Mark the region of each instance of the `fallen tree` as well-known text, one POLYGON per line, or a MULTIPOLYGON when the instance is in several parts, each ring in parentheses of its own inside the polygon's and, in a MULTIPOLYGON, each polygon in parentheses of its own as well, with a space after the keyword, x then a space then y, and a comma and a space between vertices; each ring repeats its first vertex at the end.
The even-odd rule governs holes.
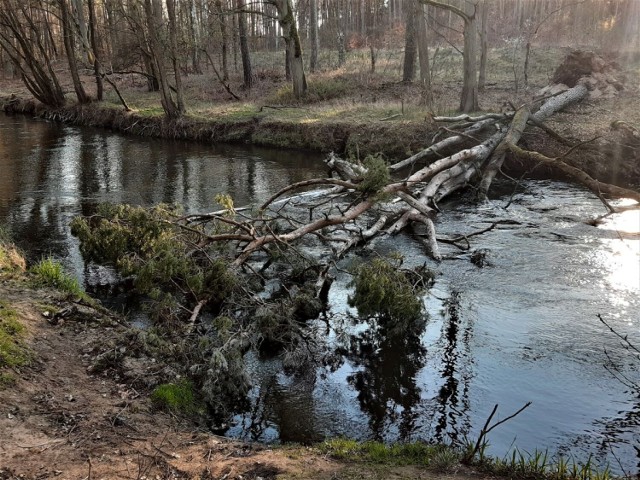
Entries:
MULTIPOLYGON (((574 145, 562 156, 553 158, 517 147, 524 131, 531 125, 544 129, 546 120, 559 111, 586 98, 594 88, 603 89, 607 79, 612 79, 614 89, 623 88, 611 74, 604 76, 604 61, 590 54, 570 55, 558 69, 555 76, 573 84, 543 89, 543 96, 509 113, 451 117, 434 117, 436 121, 455 125, 444 129, 452 134, 442 140, 435 138, 431 145, 414 155, 389 166, 380 157, 369 157, 363 162, 350 162, 330 153, 326 162, 333 176, 306 180, 286 187, 272 196, 255 210, 234 209, 231 199, 226 199, 226 209, 211 213, 169 217, 163 219, 194 235, 194 243, 200 249, 214 245, 232 255, 232 266, 248 269, 264 269, 273 262, 274 251, 280 252, 295 243, 313 237, 316 245, 324 247, 318 270, 321 274, 317 286, 317 297, 329 281, 328 268, 345 255, 350 248, 381 235, 394 235, 408 228, 418 226, 426 232, 419 237, 432 259, 441 260, 433 221, 440 209, 439 204, 454 193, 467 188, 473 188, 479 200, 486 200, 492 183, 509 153, 535 164, 550 165, 587 187, 603 200, 610 211, 615 210, 605 198, 626 197, 640 202, 640 194, 633 190, 597 181, 579 169, 565 162, 565 158, 580 149, 581 145, 574 145), (578 76, 569 74, 567 68, 576 68, 577 61, 582 61, 578 76)), ((619 121, 615 127, 634 140, 638 136, 636 128, 619 121)), ((203 305, 203 300, 198 298, 190 318, 192 323, 203 305)))
MULTIPOLYGON (((462 249, 470 249, 469 238, 490 230, 497 225, 454 239, 438 239, 434 222, 444 200, 462 190, 473 190, 479 201, 486 201, 493 182, 509 154, 532 163, 550 165, 586 186, 603 201, 611 213, 616 210, 607 200, 616 197, 631 198, 640 203, 640 192, 598 181, 565 161, 584 145, 572 143, 564 154, 553 158, 517 146, 523 134, 531 125, 553 132, 544 123, 557 112, 586 98, 594 84, 587 74, 570 87, 562 87, 508 113, 433 119, 445 124, 427 148, 408 158, 389 166, 380 156, 368 156, 362 163, 348 161, 331 153, 326 160, 331 176, 306 180, 287 186, 256 207, 235 208, 232 198, 220 195, 217 200, 223 208, 216 212, 184 215, 172 208, 143 209, 125 206, 102 208, 95 216, 74 221, 73 232, 80 237, 83 253, 95 261, 114 264, 123 276, 135 277, 135 287, 154 301, 159 316, 181 335, 190 336, 199 329, 208 334, 205 352, 195 355, 188 344, 184 356, 195 356, 189 371, 203 387, 211 400, 229 391, 232 398, 247 390, 240 380, 242 354, 251 342, 272 347, 299 347, 307 356, 313 349, 297 322, 317 316, 325 300, 339 262, 352 248, 382 236, 390 236, 414 228, 419 230, 418 240, 434 260, 442 260, 438 243, 451 243, 462 249), (206 311, 217 319, 209 325, 202 325, 201 318, 206 311), (264 287, 275 278, 279 285, 270 291, 264 287)), ((406 272, 409 286, 418 291, 426 286, 425 274, 406 272)), ((635 139, 637 129, 622 123, 616 127, 635 139)))

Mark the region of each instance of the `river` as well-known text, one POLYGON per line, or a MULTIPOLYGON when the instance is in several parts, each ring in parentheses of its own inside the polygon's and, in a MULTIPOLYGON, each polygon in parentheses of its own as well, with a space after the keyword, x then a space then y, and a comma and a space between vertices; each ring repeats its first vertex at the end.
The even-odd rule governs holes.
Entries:
MULTIPOLYGON (((640 211, 616 215, 595 228, 585 221, 605 212, 599 201, 580 188, 560 182, 530 180, 512 198, 509 186, 488 204, 476 205, 460 201, 445 208, 437 223, 438 235, 457 235, 479 230, 498 220, 509 221, 472 240, 473 250, 484 250, 488 264, 482 269, 470 262, 469 255, 448 248, 443 252, 457 257, 436 265, 426 259, 418 242, 402 235, 376 245, 379 251, 401 251, 408 266, 425 263, 439 272, 435 285, 425 299, 428 321, 410 336, 377 335, 373 327, 354 320, 356 314, 347 305, 349 277, 340 276, 332 288, 328 316, 310 325, 336 355, 329 366, 301 375, 286 375, 277 359, 246 358, 254 383, 251 412, 239 412, 226 434, 253 440, 309 442, 340 434, 361 439, 458 441, 476 435, 495 404, 499 404, 497 418, 504 418, 531 400, 531 407, 489 434, 489 453, 502 457, 517 446, 520 451, 548 450, 549 454, 610 464, 614 471, 640 472, 640 398, 611 373, 613 361, 630 380, 640 383, 640 362, 621 346, 621 342, 598 320, 598 313, 616 330, 640 346, 640 211)), ((0 224, 8 224, 18 244, 34 259, 49 254, 56 256, 84 282, 87 270, 75 239, 70 235, 69 222, 75 215, 91 213, 99 202, 123 202, 146 205, 162 202, 182 204, 188 212, 213 210, 216 193, 231 193, 237 206, 261 201, 287 183, 326 174, 319 155, 233 146, 222 147, 130 137, 104 131, 60 125, 0 114, 0 224)))

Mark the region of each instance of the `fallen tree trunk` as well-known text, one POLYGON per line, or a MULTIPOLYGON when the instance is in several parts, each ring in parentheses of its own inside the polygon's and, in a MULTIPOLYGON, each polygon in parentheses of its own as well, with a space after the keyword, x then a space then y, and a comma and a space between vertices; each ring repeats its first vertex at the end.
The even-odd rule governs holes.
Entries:
MULTIPOLYGON (((531 115, 529 106, 524 106, 512 115, 487 115, 475 119, 467 116, 454 118, 458 120, 477 122, 467 127, 460 133, 438 142, 416 155, 388 167, 390 174, 415 165, 416 161, 475 138, 470 134, 477 135, 492 127, 496 130, 483 140, 477 139, 476 145, 435 161, 414 171, 404 179, 383 185, 375 191, 367 191, 360 188, 370 181, 369 176, 374 174, 362 165, 346 161, 331 153, 326 162, 339 178, 312 179, 293 184, 276 193, 260 206, 261 216, 246 220, 232 232, 219 233, 208 238, 240 241, 240 250, 233 264, 242 265, 256 252, 265 251, 271 243, 286 246, 310 234, 315 234, 321 241, 331 245, 333 262, 342 258, 349 249, 380 234, 396 234, 411 225, 419 225, 426 229, 425 245, 430 257, 441 260, 433 221, 439 208, 438 204, 453 193, 464 188, 478 177, 480 197, 485 197, 508 152, 513 152, 529 121, 539 124, 561 109, 584 98, 589 91, 582 83, 558 95, 534 102, 541 106, 531 115), (378 214, 373 226, 368 228, 356 227, 344 237, 343 225, 355 223, 372 208, 380 206, 380 198, 391 197, 396 205, 390 212, 378 214), (304 194, 278 200, 281 205, 276 210, 274 202, 285 194, 291 194, 301 189, 320 185, 333 186, 331 190, 312 196, 304 194), (282 212, 285 206, 299 205, 297 200, 311 202, 306 205, 308 219, 304 221, 282 212), (352 195, 351 203, 345 205, 343 197, 333 195, 339 192, 352 195), (508 127, 499 122, 510 120, 508 127)), ((565 163, 556 161, 565 172, 569 172, 592 190, 607 194, 638 198, 624 189, 615 189, 580 175, 565 163)))

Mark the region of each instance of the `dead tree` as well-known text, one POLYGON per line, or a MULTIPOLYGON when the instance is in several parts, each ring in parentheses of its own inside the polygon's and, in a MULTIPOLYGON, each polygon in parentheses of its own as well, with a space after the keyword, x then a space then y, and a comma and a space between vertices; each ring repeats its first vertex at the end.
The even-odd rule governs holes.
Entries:
POLYGON ((421 237, 430 256, 437 260, 441 259, 433 221, 439 211, 442 200, 471 185, 475 186, 479 198, 484 200, 507 155, 511 154, 535 162, 553 165, 600 196, 625 197, 640 201, 640 194, 635 191, 599 182, 578 169, 565 163, 562 158, 549 158, 537 152, 527 152, 516 145, 529 124, 540 126, 556 112, 587 97, 591 80, 587 77, 561 93, 536 100, 512 113, 483 115, 477 117, 463 116, 433 119, 442 122, 460 122, 458 133, 436 142, 409 158, 389 166, 354 164, 331 154, 325 162, 334 173, 332 177, 307 180, 289 186, 274 195, 262 205, 254 216, 236 212, 231 216, 223 212, 189 217, 183 220, 186 227, 197 223, 222 221, 231 226, 229 230, 207 236, 206 242, 234 242, 236 250, 235 265, 240 266, 275 245, 282 248, 311 235, 327 246, 331 260, 338 260, 351 247, 380 235, 393 235, 413 226, 419 226, 427 232, 421 237), (295 192, 311 187, 322 189, 300 194, 295 192), (410 168, 410 173, 392 180, 390 174, 397 176, 410 168), (302 209, 303 214, 293 214, 295 208, 302 209))

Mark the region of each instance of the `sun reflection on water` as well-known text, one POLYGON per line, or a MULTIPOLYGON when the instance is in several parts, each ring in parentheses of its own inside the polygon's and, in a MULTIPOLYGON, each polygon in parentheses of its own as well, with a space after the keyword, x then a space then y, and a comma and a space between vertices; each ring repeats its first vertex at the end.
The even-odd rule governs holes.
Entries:
POLYGON ((616 214, 608 218, 601 224, 600 228, 615 232, 619 238, 605 240, 605 247, 601 257, 603 265, 608 271, 606 278, 609 285, 617 289, 632 290, 640 290, 640 209, 635 209, 616 214))

